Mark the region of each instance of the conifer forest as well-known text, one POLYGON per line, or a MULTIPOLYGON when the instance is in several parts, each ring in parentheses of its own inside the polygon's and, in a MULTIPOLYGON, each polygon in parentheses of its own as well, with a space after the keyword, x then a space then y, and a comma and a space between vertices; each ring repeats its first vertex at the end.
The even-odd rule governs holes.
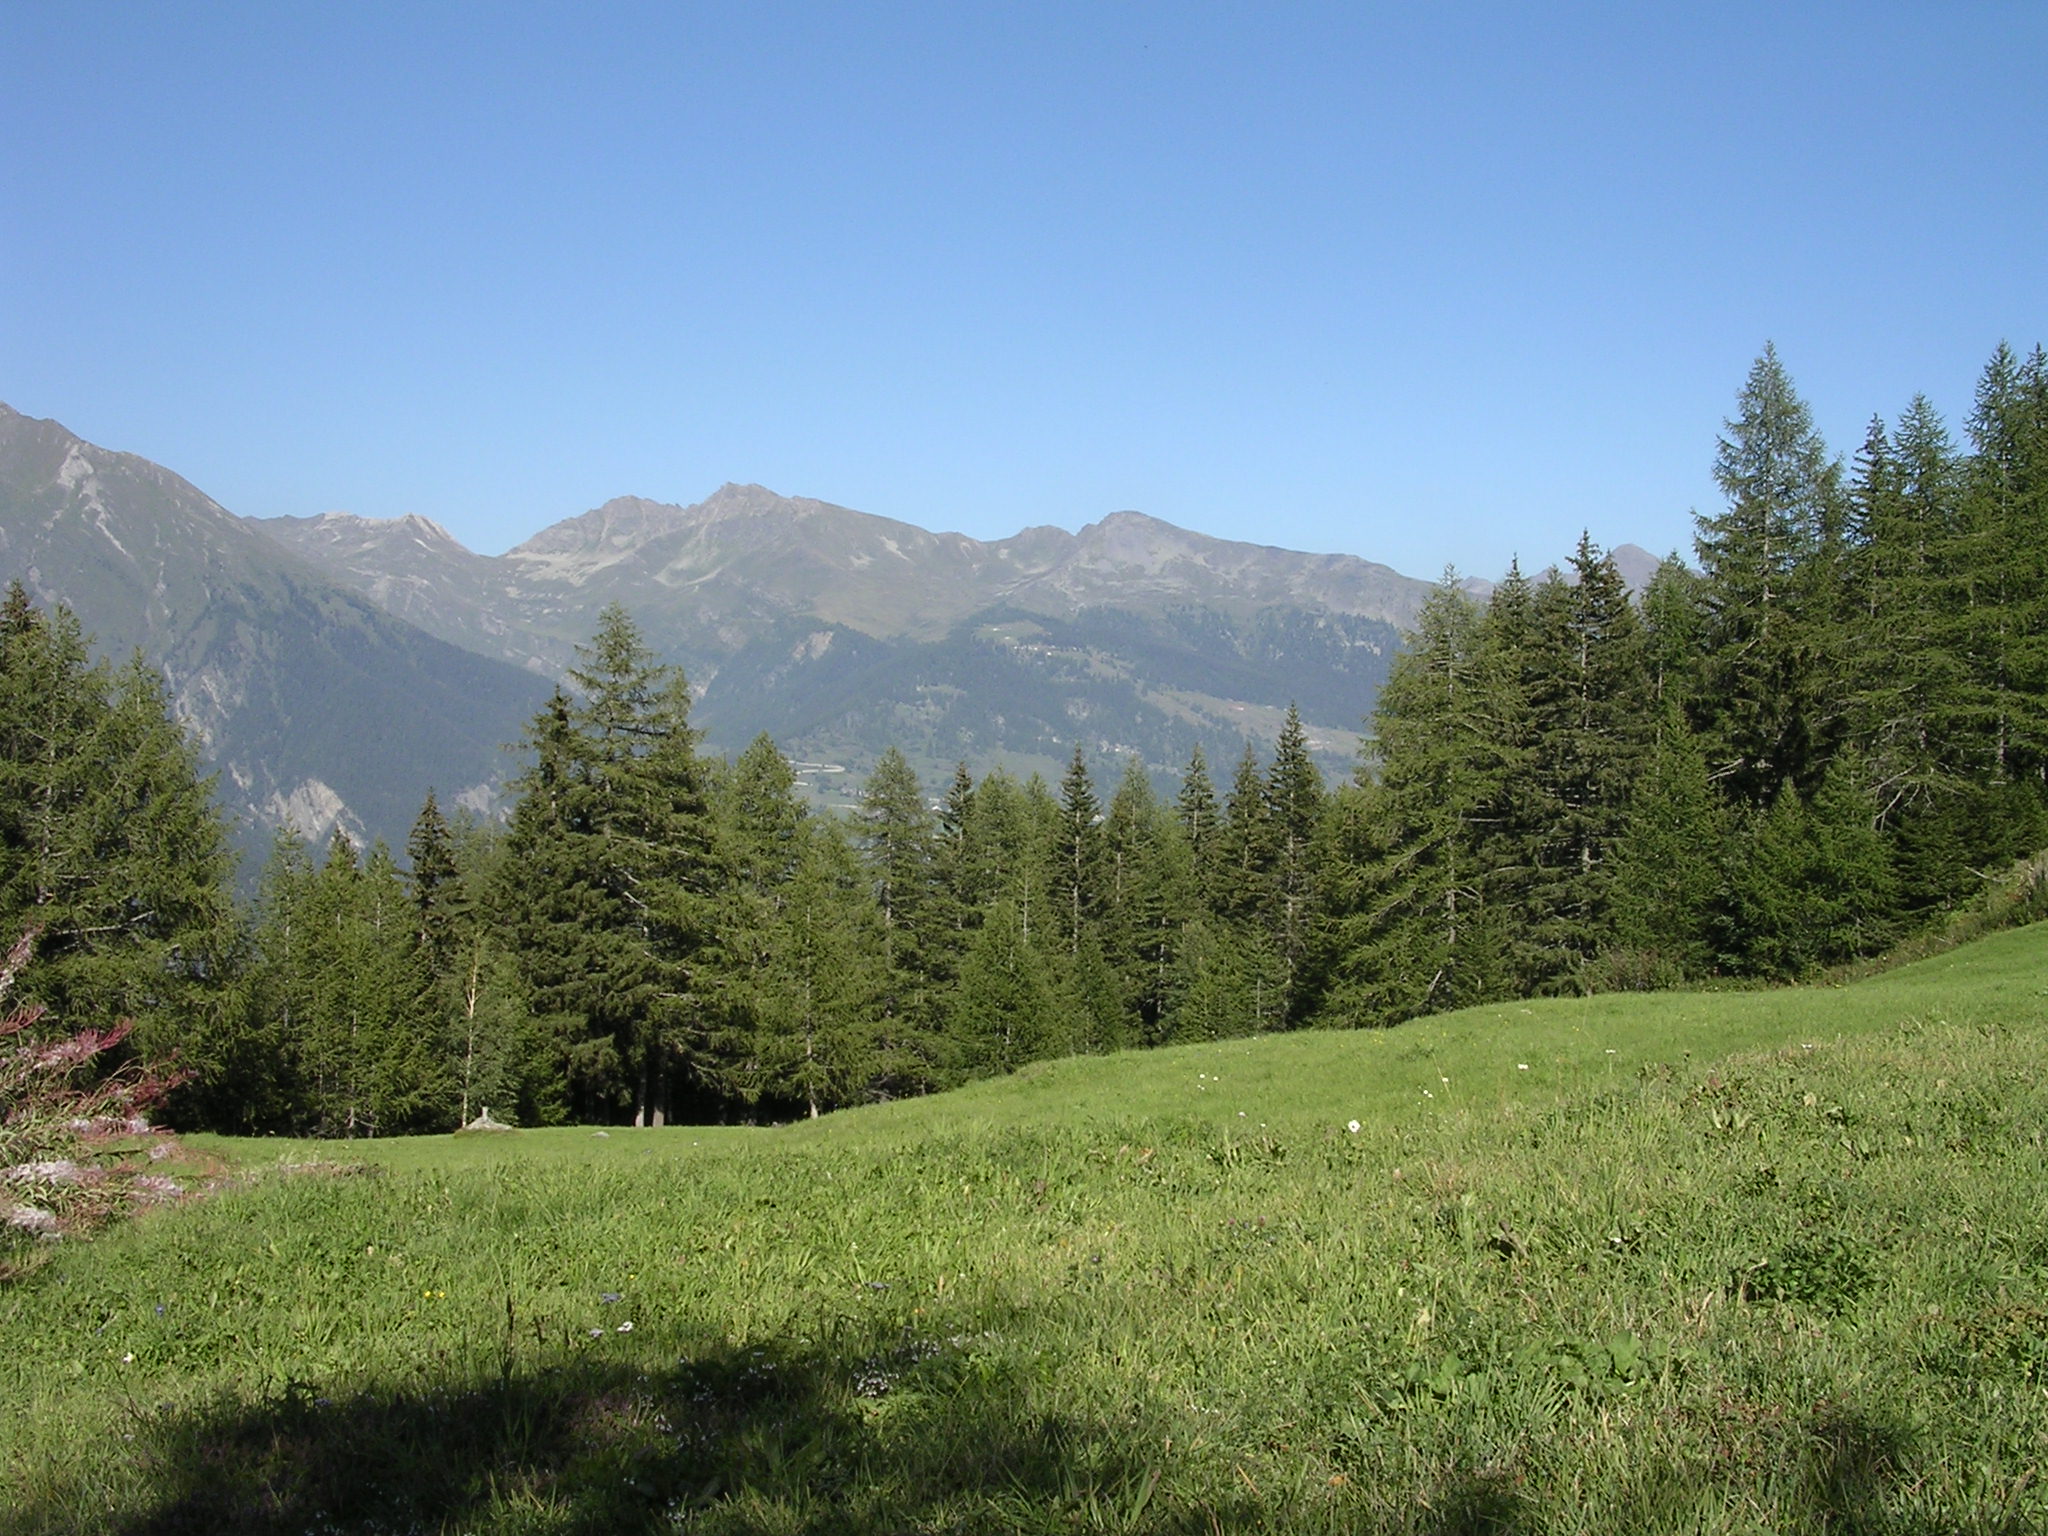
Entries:
POLYGON ((1846 462, 1824 443, 1772 350, 1753 364, 1717 446, 1721 507, 1700 517, 1691 559, 1670 558, 1635 595, 1590 539, 1540 574, 1511 568, 1481 603, 1446 574, 1379 699, 1355 777, 1326 784, 1296 718, 1233 762, 1191 757, 1166 795, 1144 765, 1075 755, 1058 784, 993 772, 926 786, 892 749, 843 815, 807 810, 791 764, 765 736, 729 762, 700 750, 686 683, 615 606, 525 735, 507 821, 446 815, 429 792, 403 850, 278 838, 246 904, 235 900, 227 838, 197 755, 148 666, 97 661, 67 610, 39 610, 16 585, 0 611, 0 942, 34 932, 37 958, 16 987, 58 1028, 132 1017, 126 1050, 177 1079, 170 1118, 190 1128, 354 1136, 449 1130, 488 1111, 504 1123, 780 1120, 940 1089, 1046 1058, 1309 1027, 1374 1027, 1482 1000, 1802 976, 1884 949, 1969 899, 1989 874, 2048 844, 2048 357, 1999 348, 1959 432, 1923 397, 1870 428, 1846 462))

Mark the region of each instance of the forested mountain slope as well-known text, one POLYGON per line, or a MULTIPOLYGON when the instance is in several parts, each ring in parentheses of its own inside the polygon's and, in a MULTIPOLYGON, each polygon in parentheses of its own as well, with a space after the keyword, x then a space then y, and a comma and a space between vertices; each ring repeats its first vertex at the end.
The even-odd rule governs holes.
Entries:
POLYGON ((200 736, 225 807, 251 831, 290 820, 316 837, 335 826, 401 840, 427 786, 482 807, 495 794, 507 762, 503 751, 546 690, 539 678, 427 635, 263 537, 181 477, 143 458, 95 447, 60 426, 0 406, 0 565, 41 603, 68 605, 102 653, 120 660, 136 648, 168 678, 180 714, 200 736))

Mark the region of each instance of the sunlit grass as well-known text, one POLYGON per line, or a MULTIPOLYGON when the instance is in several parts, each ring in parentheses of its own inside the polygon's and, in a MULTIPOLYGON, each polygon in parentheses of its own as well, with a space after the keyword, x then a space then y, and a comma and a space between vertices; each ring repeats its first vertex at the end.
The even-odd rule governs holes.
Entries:
POLYGON ((244 1185, 70 1249, 0 1298, 7 1530, 512 1530, 2032 1530, 2048 1527, 2037 1467, 2048 1464, 2048 935, 2035 927, 1842 989, 1570 1000, 1492 1007, 1379 1032, 1288 1036, 1037 1067, 1017 1078, 782 1129, 555 1130, 349 1145, 198 1141, 237 1163, 244 1185))

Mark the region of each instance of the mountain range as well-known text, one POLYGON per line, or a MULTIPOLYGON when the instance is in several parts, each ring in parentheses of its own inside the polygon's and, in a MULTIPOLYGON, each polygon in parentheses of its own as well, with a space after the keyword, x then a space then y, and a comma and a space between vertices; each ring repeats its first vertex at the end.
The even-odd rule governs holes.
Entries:
MULTIPOLYGON (((1074 533, 1042 526, 990 543, 747 485, 727 485, 694 507, 623 497, 550 526, 502 556, 475 554, 425 516, 240 519, 170 471, 0 406, 0 566, 42 600, 69 603, 106 653, 138 647, 161 667, 220 775, 222 799, 254 837, 288 819, 313 836, 335 826, 398 843, 426 790, 488 813, 517 761, 505 752, 612 601, 625 605, 657 653, 686 669, 709 747, 732 754, 763 730, 807 766, 820 799, 843 801, 884 746, 898 744, 934 790, 957 762, 1057 774, 1077 742, 1110 774, 1132 753, 1168 781, 1200 742, 1223 777, 1247 739, 1266 749, 1288 704, 1297 704, 1327 770, 1347 773, 1378 689, 1430 585, 1356 556, 1306 554, 1206 537, 1136 512, 1116 512, 1074 533)), ((1640 581, 1655 561, 1629 545, 1615 551, 1626 576, 1640 581)))
POLYGON ((446 798, 488 811, 507 767, 502 748, 546 695, 546 682, 515 667, 436 638, 327 576, 169 470, 139 457, 95 447, 59 426, 0 406, 0 578, 20 580, 39 604, 71 606, 101 654, 120 659, 136 648, 164 671, 178 708, 219 776, 219 798, 245 830, 244 848, 286 820, 319 837, 339 823, 353 833, 402 837, 430 783, 446 798))

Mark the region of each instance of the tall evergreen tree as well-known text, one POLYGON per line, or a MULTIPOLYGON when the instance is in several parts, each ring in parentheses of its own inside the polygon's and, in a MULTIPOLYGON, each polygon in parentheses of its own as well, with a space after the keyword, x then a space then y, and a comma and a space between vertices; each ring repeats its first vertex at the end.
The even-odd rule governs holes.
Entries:
POLYGON ((1492 738, 1486 761, 1489 793, 1465 811, 1467 860, 1481 903, 1499 918, 1516 986, 1542 970, 1535 960, 1541 949, 1528 931, 1533 889, 1537 885, 1549 813, 1540 779, 1537 697, 1545 685, 1546 629, 1565 589, 1555 570, 1549 571, 1540 586, 1524 576, 1517 558, 1486 604, 1473 637, 1469 670, 1472 698, 1483 697, 1492 738))
POLYGON ((808 1116, 888 1090, 892 1084, 921 1075, 925 1065, 888 1058, 892 1032, 881 1026, 885 985, 880 914, 864 888, 859 864, 837 819, 809 818, 798 825, 793 863, 776 883, 754 931, 760 940, 747 986, 753 1054, 746 1095, 756 1103, 793 1105, 808 1116))
POLYGON ((927 972, 927 956, 933 937, 935 873, 933 819, 917 776, 902 752, 892 746, 884 751, 864 785, 857 814, 859 849, 883 923, 883 957, 890 979, 886 1008, 899 1038, 906 1038, 930 1027, 933 1000, 927 972))
POLYGON ((417 950, 429 974, 430 999, 440 1025, 444 1074, 450 1079, 459 1123, 466 1125, 484 1113, 503 1125, 554 1123, 566 1113, 559 1044, 531 1013, 514 954, 512 929, 495 919, 490 894, 504 876, 505 832, 461 812, 459 825, 442 818, 431 792, 407 842, 417 950))
POLYGON ((1968 428, 1974 449, 1965 486, 1964 512, 1972 549, 1968 647, 1989 781, 1999 785, 2029 781, 2037 789, 2048 775, 2048 357, 2038 348, 2024 361, 2002 344, 1981 376, 1968 428))
POLYGON ((894 946, 901 951, 905 962, 914 961, 920 946, 922 921, 933 881, 933 820, 914 770, 900 751, 892 746, 885 750, 865 783, 857 813, 863 857, 871 873, 875 898, 894 946))
POLYGON ((1194 915, 1186 901, 1188 884, 1185 851, 1171 817, 1159 803, 1141 759, 1130 756, 1102 824, 1105 908, 1101 945, 1107 964, 1120 980, 1124 1017, 1108 1045, 1116 1047, 1155 1036, 1166 1005, 1173 950, 1182 924, 1194 915))
POLYGON ((429 999, 430 981, 413 932, 413 910, 394 862, 380 845, 362 860, 345 833, 336 829, 318 871, 285 850, 272 861, 264 904, 269 922, 258 938, 275 979, 266 996, 282 1010, 285 1047, 293 1063, 295 1123, 315 1134, 349 1138, 448 1128, 453 1109, 429 999))
POLYGON ((1811 801, 1788 783, 1768 808, 1736 807, 1734 834, 1727 844, 1706 926, 1720 970, 1786 980, 1880 946, 1891 934, 1892 874, 1884 847, 1873 825, 1873 809, 1852 752, 1836 761, 1811 801))
POLYGON ((1216 882, 1211 894, 1216 915, 1235 923, 1263 923, 1272 910, 1275 849, 1265 782, 1253 744, 1248 740, 1234 772, 1217 838, 1216 882))
POLYGON ((1205 907, 1216 900, 1220 876, 1222 818, 1202 747, 1198 743, 1193 749, 1176 802, 1176 816, 1189 857, 1191 877, 1197 893, 1205 907))
POLYGON ((1661 561, 1640 594, 1638 612, 1644 638, 1644 660, 1656 728, 1660 733, 1673 726, 1686 728, 1686 712, 1692 709, 1697 688, 1705 617, 1701 578, 1674 553, 1661 561))
POLYGON ((1077 743, 1062 781, 1056 852, 1058 887, 1058 921, 1063 943, 1070 956, 1079 954, 1083 937, 1100 916, 1104 898, 1104 843, 1101 825, 1101 810, 1081 747, 1077 743))
POLYGON ((681 671, 657 662, 624 609, 611 604, 569 674, 579 697, 555 696, 537 717, 527 739, 535 760, 519 781, 500 905, 519 925, 518 956, 537 1013, 562 1021, 573 1112, 598 1119, 629 1113, 637 1123, 662 1123, 684 1094, 718 1094, 716 1044, 721 1028, 716 914, 726 874, 689 716, 690 695, 681 671))
POLYGON ((1957 815, 1970 792, 1971 688, 1967 664, 1969 598, 1961 577, 1964 568, 1958 456, 1938 414, 1924 397, 1916 397, 1899 422, 1896 441, 1874 420, 1857 460, 1850 498, 1856 559, 1856 602, 1848 628, 1854 660, 1851 711, 1854 737, 1864 758, 1880 826, 1891 834, 1903 885, 1902 898, 1915 908, 1938 904, 1961 892, 1972 868, 1985 862, 1985 846, 1966 831, 1972 816, 1957 815))
POLYGON ((1716 777, 1740 803, 1767 804, 1787 779, 1807 790, 1818 781, 1834 738, 1841 679, 1833 669, 1831 640, 1839 616, 1833 579, 1844 519, 1840 464, 1830 456, 1773 348, 1768 347, 1750 370, 1716 457, 1715 477, 1728 502, 1724 512, 1701 519, 1696 546, 1703 574, 1705 655, 1696 706, 1716 777))
POLYGON ((973 832, 976 789, 966 762, 959 762, 938 813, 934 847, 934 912, 932 926, 936 939, 932 964, 941 981, 949 982, 956 974, 966 935, 978 922, 981 880, 973 865, 973 832))
POLYGON ((1279 984, 1288 1014, 1298 1014, 1306 1000, 1299 996, 1302 969, 1308 956, 1319 899, 1319 836, 1326 809, 1326 790, 1320 769, 1315 764, 1297 706, 1290 703, 1275 745, 1275 754, 1265 782, 1265 804, 1272 856, 1272 902, 1268 924, 1273 950, 1279 961, 1279 984))
POLYGON ((1275 1028, 1285 1019, 1276 1001, 1282 994, 1281 966, 1266 928, 1234 924, 1202 912, 1185 924, 1178 936, 1168 978, 1167 1003, 1154 1036, 1154 1043, 1177 1044, 1251 1036, 1275 1028))
POLYGON ((200 777, 195 749, 175 719, 161 677, 136 657, 116 672, 92 661, 74 616, 61 606, 44 615, 16 581, 0 605, 0 925, 12 935, 35 929, 37 964, 18 984, 21 998, 44 1005, 56 1027, 135 1018, 135 1045, 160 1064, 177 1056, 201 1071, 221 1038, 224 987, 233 968, 236 924, 227 885, 232 864, 208 779, 200 777))
POLYGON ((1538 992, 1570 985, 1614 938, 1611 904, 1612 859, 1627 822, 1630 798, 1642 768, 1653 717, 1643 638, 1622 578, 1610 559, 1583 534, 1572 561, 1572 580, 1547 582, 1538 604, 1539 628, 1528 696, 1534 736, 1521 773, 1529 785, 1526 814, 1533 836, 1524 857, 1529 871, 1521 913, 1525 953, 1518 984, 1538 992))
POLYGON ((1631 796, 1624 827, 1612 853, 1611 901, 1614 935, 1604 966, 1606 983, 1634 987, 1670 986, 1711 973, 1717 957, 1709 936, 1709 914, 1719 890, 1720 873, 1730 841, 1728 813, 1709 781, 1709 769, 1701 744, 1668 704, 1631 796))
POLYGON ((415 910, 415 932, 419 946, 436 975, 452 968, 461 889, 451 832, 431 787, 407 839, 408 879, 415 910))
POLYGON ((986 775, 966 802, 953 878, 957 901, 969 930, 979 926, 983 910, 1016 881, 1020 867, 1030 855, 1030 832, 1026 822, 1021 786, 1000 766, 986 775))
POLYGON ((1502 680, 1482 649, 1479 614, 1449 571, 1422 607, 1413 645, 1398 659, 1375 712, 1376 782, 1363 764, 1360 776, 1370 784, 1370 834, 1332 902, 1334 951, 1324 1012, 1362 1023, 1383 1023, 1501 995, 1512 983, 1505 957, 1506 917, 1486 901, 1486 873, 1476 849, 1499 803, 1515 749, 1503 736, 1502 680))
POLYGON ((991 905, 971 942, 950 1005, 947 1034, 957 1045, 966 1076, 1000 1075, 1031 1061, 1067 1052, 1074 1044, 1068 1016, 1046 957, 1026 936, 1019 907, 1013 900, 1000 899, 991 905))
POLYGON ((797 797, 795 768, 765 732, 751 741, 719 785, 719 819, 726 837, 739 885, 760 896, 787 884, 801 861, 806 809, 797 797))

